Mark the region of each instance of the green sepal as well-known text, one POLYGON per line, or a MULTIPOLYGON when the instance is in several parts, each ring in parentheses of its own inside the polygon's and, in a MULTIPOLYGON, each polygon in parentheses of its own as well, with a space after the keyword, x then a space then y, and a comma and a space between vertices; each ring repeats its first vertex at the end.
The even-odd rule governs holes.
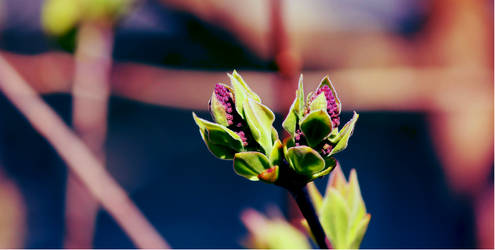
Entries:
POLYGON ((243 106, 245 117, 253 137, 263 149, 266 154, 271 153, 272 141, 272 125, 275 117, 273 113, 269 108, 262 104, 248 97, 243 106))
POLYGON ((246 178, 252 181, 258 181, 259 177, 258 176, 266 170, 271 168, 269 161, 266 156, 261 153, 257 152, 243 152, 239 153, 236 153, 234 157, 233 166, 234 166, 234 170, 237 174, 246 178))
POLYGON ((284 154, 283 145, 280 140, 277 139, 274 144, 271 151, 269 159, 272 166, 279 165, 280 165, 280 163, 283 159, 284 158, 284 154))
POLYGON ((328 75, 324 77, 320 83, 317 88, 318 89, 324 86, 325 85, 329 86, 329 87, 331 90, 338 108, 338 113, 340 113, 342 109, 342 106, 340 100, 336 91, 328 76, 328 75))
POLYGON ((326 138, 332 130, 332 124, 331 119, 326 110, 316 110, 309 113, 301 122, 301 129, 310 147, 314 147, 321 143, 325 137, 326 138))
POLYGON ((243 146, 241 138, 234 132, 224 126, 214 123, 205 120, 200 118, 193 112, 193 117, 195 121, 199 128, 202 137, 210 152, 215 156, 221 159, 233 159, 235 153, 239 152, 243 150, 243 146))
POLYGON ((330 155, 332 155, 344 150, 347 146, 348 145, 348 141, 353 132, 356 123, 360 115, 355 112, 351 120, 346 123, 339 132, 337 136, 329 141, 333 142, 331 143, 336 143, 334 147, 330 153, 330 155))
POLYGON ((235 107, 237 111, 242 118, 245 118, 244 111, 244 103, 248 100, 246 99, 250 98, 260 103, 261 101, 260 97, 254 93, 244 81, 240 75, 239 75, 234 69, 233 74, 228 74, 229 79, 230 77, 232 88, 233 88, 234 98, 235 107))
POLYGON ((271 183, 273 183, 277 181, 279 174, 279 167, 280 166, 276 165, 272 167, 268 169, 267 169, 258 175, 258 179, 264 182, 271 183))
POLYGON ((311 148, 307 146, 295 146, 295 147, 288 148, 286 158, 292 168, 299 174, 307 176, 312 177, 313 174, 318 172, 322 170, 325 166, 324 160, 316 151, 311 148))
POLYGON ((315 179, 327 175, 336 167, 337 163, 335 159, 336 158, 330 157, 325 159, 325 168, 321 171, 314 174, 313 174, 312 178, 315 179))
POLYGON ((303 75, 301 74, 299 81, 299 85, 297 90, 296 91, 296 96, 293 102, 285 119, 282 124, 283 128, 292 136, 294 136, 294 135, 298 121, 302 118, 304 111, 305 104, 304 101, 303 75))
MULTIPOLYGON (((227 113, 225 108, 223 104, 218 100, 214 92, 213 92, 209 102, 209 109, 212 116, 215 122, 219 124, 227 127, 229 125, 227 121, 227 116, 226 118, 227 113)), ((228 88, 228 87, 222 84, 224 86, 228 88)))

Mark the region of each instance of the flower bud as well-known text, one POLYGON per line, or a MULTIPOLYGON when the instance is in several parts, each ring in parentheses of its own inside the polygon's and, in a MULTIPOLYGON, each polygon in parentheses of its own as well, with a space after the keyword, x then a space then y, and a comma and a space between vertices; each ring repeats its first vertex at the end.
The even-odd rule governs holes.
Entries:
POLYGON ((292 152, 290 156, 286 154, 289 163, 294 170, 300 174, 308 176, 308 179, 313 179, 329 173, 335 165, 335 161, 332 156, 346 148, 349 138, 352 134, 358 115, 355 113, 352 119, 339 131, 341 108, 341 104, 337 94, 333 86, 328 77, 324 77, 314 92, 309 94, 305 100, 304 98, 302 76, 299 81, 299 87, 296 93, 296 97, 282 126, 291 134, 291 139, 285 144, 286 152, 292 152), (314 160, 310 163, 306 162, 309 158, 314 160), (324 162, 324 167, 322 168, 320 162, 324 162), (298 149, 291 150, 293 147, 298 149), (320 157, 322 161, 317 160, 320 157), (315 158, 315 154, 319 156, 315 158))
POLYGON ((220 159, 234 159, 234 172, 250 180, 260 180, 271 183, 275 182, 278 178, 278 167, 283 157, 283 146, 278 138, 278 134, 272 125, 275 117, 272 111, 261 103, 259 96, 251 90, 238 73, 234 72, 228 75, 231 81, 231 87, 220 83, 216 84, 209 102, 209 110, 214 121, 213 123, 197 117, 193 112, 194 119, 200 130, 201 135, 210 152, 220 159))
POLYGON ((333 128, 337 128, 340 124, 340 117, 339 117, 341 112, 339 104, 338 105, 337 100, 338 98, 334 95, 335 91, 331 89, 333 89, 333 87, 327 77, 325 77, 322 83, 328 83, 326 84, 322 84, 311 98, 310 101, 311 103, 319 94, 323 93, 327 103, 327 107, 326 108, 327 112, 331 118, 333 128))

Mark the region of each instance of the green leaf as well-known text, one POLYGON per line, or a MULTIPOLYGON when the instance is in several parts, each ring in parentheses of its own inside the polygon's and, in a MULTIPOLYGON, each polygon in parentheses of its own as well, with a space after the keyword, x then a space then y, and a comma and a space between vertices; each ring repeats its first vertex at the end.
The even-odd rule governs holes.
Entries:
POLYGON ((286 157, 291 167, 298 173, 303 175, 310 176, 320 171, 325 167, 325 163, 323 159, 316 151, 311 148, 307 146, 296 146, 288 149, 286 157))
POLYGON ((259 96, 253 91, 251 89, 243 79, 239 73, 235 70, 234 70, 232 74, 232 77, 239 82, 244 91, 246 92, 247 96, 248 97, 258 102, 261 102, 261 100, 259 96))
POLYGON ((312 101, 309 107, 311 111, 315 111, 320 110, 326 111, 327 109, 327 102, 324 91, 322 92, 312 101))
POLYGON ((312 147, 314 147, 321 143, 323 139, 329 135, 332 130, 332 124, 331 119, 326 110, 317 110, 310 113, 302 120, 301 125, 301 129, 308 143, 312 147))
POLYGON ((279 140, 278 134, 277 130, 273 127, 270 129, 272 129, 271 138, 272 136, 271 140, 272 138, 272 143, 274 143, 278 140, 279 140))
POLYGON ((369 222, 371 217, 370 214, 366 214, 365 216, 359 223, 355 229, 351 231, 349 239, 349 247, 347 248, 357 249, 359 248, 362 241, 366 232, 369 222))
POLYGON ((282 124, 283 128, 293 137, 296 130, 296 124, 297 126, 298 119, 296 115, 292 109, 292 105, 290 110, 282 124))
POLYGON ((355 111, 354 114, 351 120, 345 124, 343 128, 340 130, 338 135, 333 139, 334 144, 336 140, 336 144, 330 153, 330 155, 332 155, 344 150, 347 146, 348 145, 348 141, 353 132, 356 123, 359 116, 355 111))
POLYGON ((304 111, 305 104, 304 101, 303 75, 301 74, 299 81, 299 86, 297 90, 296 91, 296 96, 289 110, 288 114, 282 124, 283 128, 292 136, 294 136, 294 135, 298 121, 302 118, 304 111))
POLYGON ((317 188, 314 182, 309 182, 307 185, 309 195, 313 204, 317 211, 319 211, 321 207, 323 202, 323 198, 321 194, 317 188))
POLYGON ((272 148, 272 150, 270 154, 270 162, 272 166, 279 165, 280 165, 280 163, 283 159, 284 155, 283 146, 280 140, 276 140, 272 148))
POLYGON ((260 98, 251 90, 241 77, 235 70, 232 75, 228 74, 229 77, 231 81, 232 88, 233 88, 235 107, 237 111, 243 119, 244 117, 245 119, 243 110, 244 108, 244 103, 248 100, 246 99, 250 98, 258 102, 261 102, 260 98))
POLYGON ((349 180, 348 188, 349 188, 348 192, 347 197, 346 196, 348 202, 352 208, 356 208, 353 211, 353 217, 362 218, 366 213, 366 209, 360 190, 359 183, 357 178, 357 174, 355 169, 351 169, 349 180))
POLYGON ((345 248, 349 248, 347 241, 348 227, 348 223, 349 215, 347 205, 345 200, 342 196, 338 191, 334 189, 330 189, 326 195, 323 201, 320 217, 320 221, 333 247, 338 249, 345 248))
POLYGON ((325 85, 329 86, 330 90, 331 88, 332 93, 335 98, 336 103, 338 107, 338 113, 340 113, 342 108, 341 107, 341 103, 337 93, 335 89, 328 76, 325 76, 320 83, 317 88, 318 89, 324 86, 325 85))
POLYGON ((248 98, 243 105, 244 109, 245 117, 252 134, 254 138, 263 149, 265 153, 269 154, 271 152, 272 142, 272 125, 275 117, 272 111, 267 107, 257 102, 250 98, 248 98))
POLYGON ((311 249, 311 246, 305 234, 289 223, 285 219, 278 217, 268 218, 256 211, 251 209, 250 209, 243 212, 241 218, 249 231, 250 234, 248 240, 244 246, 249 249, 311 249))
POLYGON ((266 156, 261 153, 257 152, 243 152, 235 154, 234 159, 234 170, 237 174, 246 178, 250 180, 255 181, 259 180, 258 175, 259 175, 271 167, 269 162, 266 156))
POLYGON ((212 154, 221 159, 232 159, 235 153, 243 150, 242 140, 237 134, 224 126, 214 123, 205 120, 200 118, 193 112, 193 117, 195 121, 199 128, 200 133, 205 143, 212 154))
POLYGON ((339 166, 338 166, 332 174, 328 184, 320 215, 322 225, 326 231, 332 244, 336 248, 358 248, 366 231, 366 229, 370 219, 370 215, 366 213, 365 205, 360 192, 356 171, 352 169, 348 183, 339 166))
POLYGON ((313 179, 315 179, 324 176, 328 174, 335 168, 337 164, 335 158, 331 157, 325 159, 325 168, 321 171, 314 174, 313 175, 313 179))

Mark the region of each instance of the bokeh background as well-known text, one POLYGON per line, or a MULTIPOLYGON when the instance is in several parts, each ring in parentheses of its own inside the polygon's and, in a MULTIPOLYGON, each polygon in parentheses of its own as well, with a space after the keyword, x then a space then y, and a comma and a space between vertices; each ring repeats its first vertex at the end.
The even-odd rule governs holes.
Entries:
MULTIPOLYGON (((70 139, 80 140, 123 190, 139 210, 121 208, 120 218, 138 211, 173 248, 240 248, 247 232, 239 217, 244 209, 253 208, 262 211, 272 206, 278 207, 290 221, 297 215, 297 210, 284 190, 274 186, 249 181, 234 174, 231 162, 215 159, 206 149, 192 120, 191 110, 209 118, 207 104, 215 83, 228 81, 227 73, 237 69, 268 106, 277 112, 276 126, 281 134, 281 123, 293 98, 299 73, 303 73, 306 91, 312 90, 327 73, 339 92, 344 108, 343 121, 348 120, 355 109, 361 115, 348 149, 336 156, 347 176, 351 168, 357 169, 363 197, 372 217, 362 248, 493 248, 493 149, 493 1, 483 0, 359 0, 333 1, 259 0, 241 1, 213 0, 138 0, 116 13, 98 9, 93 15, 72 6, 78 1, 69 1, 57 7, 49 6, 49 0, 0 0, 0 248, 133 248, 137 246, 116 217, 94 199, 95 190, 111 198, 115 194, 105 188, 107 179, 93 176, 92 161, 74 149, 73 140, 49 136, 62 130, 36 101, 38 96, 79 136, 70 139), (29 93, 18 86, 30 86, 36 94, 29 93)), ((327 180, 316 180, 317 186, 323 189, 327 180)), ((119 199, 103 199, 111 205, 119 199)))

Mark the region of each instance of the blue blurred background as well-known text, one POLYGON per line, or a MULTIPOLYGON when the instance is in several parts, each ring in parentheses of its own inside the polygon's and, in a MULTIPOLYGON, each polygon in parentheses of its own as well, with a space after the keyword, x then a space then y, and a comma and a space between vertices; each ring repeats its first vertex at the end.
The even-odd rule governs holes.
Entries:
MULTIPOLYGON (((372 217, 362 248, 493 248, 493 22, 493 1, 458 1, 462 7, 452 7, 449 1, 349 1, 254 1, 250 2, 206 1, 149 1, 140 1, 113 25, 112 69, 110 79, 112 85, 106 117, 107 126, 102 150, 106 167, 152 224, 173 248, 239 248, 247 232, 240 219, 241 211, 251 207, 261 211, 275 204, 289 217, 288 194, 278 187, 249 181, 234 174, 231 161, 222 161, 213 157, 202 142, 191 116, 191 110, 206 118, 208 98, 216 82, 227 81, 226 73, 236 68, 268 104, 274 104, 277 112, 276 127, 281 135, 281 123, 292 98, 298 74, 304 72, 307 89, 317 84, 317 80, 328 73, 342 94, 344 108, 343 121, 349 120, 354 109, 361 114, 348 149, 336 156, 347 176, 351 168, 357 169, 361 190, 368 211, 372 217), (474 104, 459 104, 460 94, 468 92, 480 99, 474 104), (148 67, 171 77, 163 82, 146 74, 148 67), (126 82, 134 68, 143 68, 143 72, 133 74, 135 82, 126 82), (470 133, 468 140, 458 135, 460 130, 470 133), (460 34, 471 27, 471 33, 466 37, 460 34), (173 77, 175 71, 183 78, 173 77)), ((10 228, 8 236, 0 236, 0 247, 43 248, 67 248, 66 216, 68 168, 47 140, 39 134, 5 96, 0 95, 0 174, 6 195, 0 192, 0 205, 7 214, 0 218, 0 227, 10 228)), ((0 0, 0 51, 69 126, 74 127, 73 99, 70 93, 73 65, 63 63, 75 53, 77 26, 63 35, 48 35, 41 24, 43 0, 0 0), (58 75, 41 66, 51 61, 57 68, 58 75)), ((136 247, 107 211, 98 209, 90 248, 132 248, 136 247)), ((323 190, 326 184, 325 178, 314 182, 323 190)))

